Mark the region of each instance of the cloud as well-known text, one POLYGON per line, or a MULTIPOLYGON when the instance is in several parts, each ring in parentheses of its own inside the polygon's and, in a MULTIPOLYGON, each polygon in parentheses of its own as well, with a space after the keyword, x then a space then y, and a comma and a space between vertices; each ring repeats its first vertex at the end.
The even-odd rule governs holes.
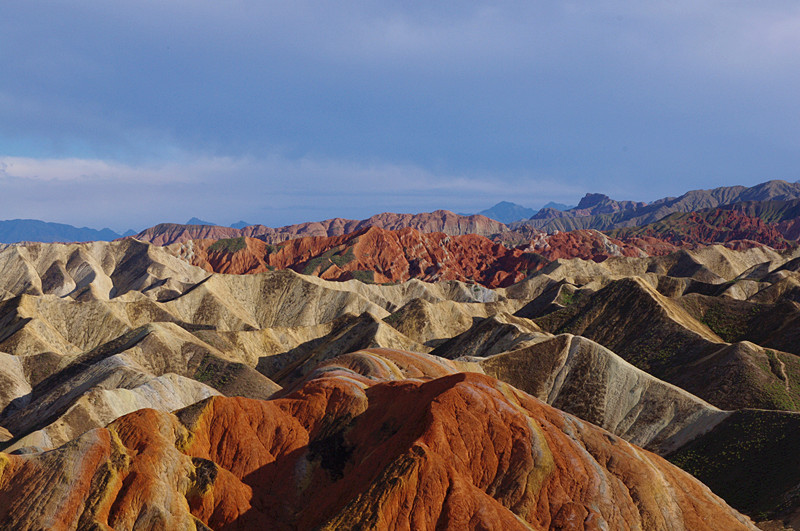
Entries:
POLYGON ((236 159, 224 157, 186 157, 184 161, 139 166, 94 159, 40 159, 16 157, 0 157, 0 208, 6 218, 35 218, 96 227, 107 226, 119 231, 132 227, 140 228, 160 222, 184 222, 192 216, 228 224, 239 219, 277 226, 292 223, 337 217, 362 218, 384 211, 416 212, 446 208, 462 211, 477 211, 509 196, 508 187, 513 183, 515 200, 540 205, 550 200, 572 199, 581 192, 577 188, 548 179, 522 176, 504 176, 439 174, 417 167, 377 163, 366 165, 352 162, 304 158, 295 160, 273 155, 260 159, 236 159))
POLYGON ((234 175, 269 175, 273 191, 279 175, 318 175, 317 181, 301 176, 282 186, 314 197, 324 176, 344 172, 354 201, 386 189, 398 194, 426 193, 457 206, 480 194, 507 200, 528 182, 554 182, 583 191, 618 191, 621 198, 649 199, 686 189, 775 178, 796 179, 800 153, 800 99, 800 7, 789 1, 750 2, 714 0, 474 2, 254 1, 171 0, 128 3, 82 0, 65 3, 33 0, 8 4, 0 21, 0 49, 15 50, 0 57, 0 155, 59 162, 35 169, 50 185, 75 176, 105 184, 100 176, 133 174, 156 189, 202 181, 206 190, 217 190, 234 175), (169 175, 184 175, 184 181, 174 182, 169 175))

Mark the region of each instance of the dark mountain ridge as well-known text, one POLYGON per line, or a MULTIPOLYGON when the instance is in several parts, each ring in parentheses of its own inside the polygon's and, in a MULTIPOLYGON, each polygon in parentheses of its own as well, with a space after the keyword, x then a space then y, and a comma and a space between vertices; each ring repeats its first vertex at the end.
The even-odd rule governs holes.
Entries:
POLYGON ((653 223, 675 212, 689 212, 749 201, 786 201, 800 199, 800 184, 777 180, 772 180, 751 187, 739 186, 723 187, 707 190, 692 190, 678 197, 667 197, 648 203, 639 203, 628 201, 615 201, 602 194, 587 194, 576 208, 561 212, 550 210, 538 212, 532 219, 514 226, 524 225, 549 232, 583 229, 609 230, 627 227, 635 227, 653 223))

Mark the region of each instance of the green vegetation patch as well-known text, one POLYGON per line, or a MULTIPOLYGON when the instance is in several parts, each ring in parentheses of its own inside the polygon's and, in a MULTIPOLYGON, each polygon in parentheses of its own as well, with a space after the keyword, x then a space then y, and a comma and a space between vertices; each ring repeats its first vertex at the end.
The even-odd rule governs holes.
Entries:
POLYGON ((233 381, 238 364, 230 363, 211 356, 207 356, 194 373, 193 378, 198 381, 216 388, 227 385, 233 381))
POLYGON ((355 270, 351 272, 352 277, 357 280, 363 283, 374 283, 374 271, 355 270))
POLYGON ((575 303, 578 299, 578 295, 574 292, 567 291, 562 289, 559 294, 558 300, 560 304, 566 307, 571 305, 575 303))
POLYGON ((303 274, 308 275, 312 275, 316 272, 321 275, 325 271, 332 265, 330 261, 324 255, 320 255, 308 261, 302 272, 303 274))
POLYGON ((575 301, 573 297, 572 303, 564 308, 547 314, 540 317, 533 318, 533 321, 544 330, 553 334, 570 333, 578 328, 574 324, 572 320, 581 312, 582 308, 574 304, 575 301))
POLYGON ((341 247, 335 247, 308 261, 302 272, 304 274, 309 275, 316 274, 320 275, 335 264, 340 268, 356 259, 352 247, 347 248, 343 254, 341 247))
POLYGON ((338 251, 329 257, 330 261, 339 267, 341 267, 353 261, 355 257, 352 246, 346 249, 345 254, 338 254, 338 251))
POLYGON ((382 320, 387 323, 391 325, 395 323, 399 323, 405 316, 403 312, 399 311, 396 312, 391 314, 382 320))
POLYGON ((798 411, 800 403, 800 358, 792 354, 782 353, 769 349, 765 350, 766 360, 760 359, 757 364, 764 372, 779 379, 760 389, 762 401, 766 409, 776 409, 790 411, 798 411))
POLYGON ((246 242, 244 237, 238 237, 236 238, 220 239, 209 247, 209 251, 214 252, 223 252, 233 254, 246 248, 246 242))
POLYGON ((655 331, 642 333, 639 338, 624 349, 618 348, 615 352, 620 353, 631 364, 662 379, 667 378, 679 371, 684 360, 678 360, 693 348, 691 338, 679 330, 670 332, 665 330, 653 330, 655 331))
POLYGON ((769 519, 800 502, 800 491, 795 488, 800 471, 800 416, 790 413, 759 410, 741 410, 734 413, 709 433, 697 439, 667 457, 669 461, 695 476, 735 508, 759 521, 769 519))
POLYGON ((748 333, 750 321, 760 313, 761 309, 757 304, 750 307, 735 306, 729 304, 717 303, 706 310, 701 319, 701 322, 706 325, 716 334, 725 341, 731 343, 741 340, 748 333))

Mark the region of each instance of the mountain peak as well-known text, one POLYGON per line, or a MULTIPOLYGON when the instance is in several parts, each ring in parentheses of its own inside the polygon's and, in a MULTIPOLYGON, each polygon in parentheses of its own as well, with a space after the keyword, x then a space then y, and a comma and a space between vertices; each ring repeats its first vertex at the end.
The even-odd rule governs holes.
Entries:
POLYGON ((561 203, 551 201, 544 205, 543 205, 542 209, 552 209, 560 211, 564 211, 569 210, 576 207, 573 205, 568 205, 561 203))
POLYGON ((584 209, 593 207, 604 202, 611 201, 611 198, 604 194, 598 193, 587 193, 580 201, 577 207, 579 209, 584 209))
POLYGON ((200 225, 213 226, 217 226, 217 224, 200 219, 196 217, 193 217, 187 221, 185 225, 200 225))
POLYGON ((532 209, 507 201, 502 201, 487 209, 477 213, 503 223, 511 223, 515 221, 527 219, 536 212, 532 209))

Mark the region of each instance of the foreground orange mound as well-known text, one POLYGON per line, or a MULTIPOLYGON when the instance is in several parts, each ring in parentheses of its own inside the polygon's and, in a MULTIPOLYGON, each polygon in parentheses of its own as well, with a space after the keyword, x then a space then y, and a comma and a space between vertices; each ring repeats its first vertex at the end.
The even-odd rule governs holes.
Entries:
POLYGON ((144 409, 121 418, 104 429, 94 430, 55 451, 30 456, 2 455, 0 486, 0 527, 17 529, 110 527, 122 529, 256 529, 363 528, 386 529, 480 528, 503 529, 751 529, 755 528, 695 479, 660 458, 484 375, 457 373, 428 357, 393 351, 374 350, 348 355, 317 369, 296 392, 270 401, 215 397, 172 415, 144 409), (408 376, 413 379, 385 381, 408 376))

